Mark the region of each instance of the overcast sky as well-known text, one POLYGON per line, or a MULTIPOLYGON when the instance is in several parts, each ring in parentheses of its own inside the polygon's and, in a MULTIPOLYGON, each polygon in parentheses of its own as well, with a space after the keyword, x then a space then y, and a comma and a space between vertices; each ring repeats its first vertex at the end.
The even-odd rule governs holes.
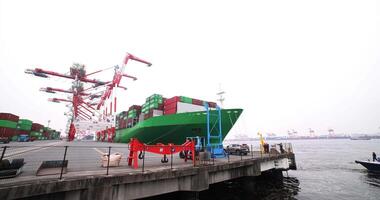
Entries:
MULTIPOLYGON (((50 119, 52 128, 65 129, 66 122, 64 105, 47 102, 47 98, 55 96, 39 92, 39 88, 48 86, 66 88, 71 82, 57 78, 43 79, 25 74, 24 69, 38 67, 64 73, 68 71, 71 64, 76 61, 85 64, 90 71, 121 64, 126 51, 154 63, 150 69, 137 62, 128 64, 127 73, 139 77, 138 81, 123 80, 121 84, 128 87, 127 91, 118 90, 119 110, 127 109, 130 104, 143 104, 146 97, 154 93, 160 93, 167 97, 182 95, 216 102, 220 82, 226 93, 225 108, 243 108, 244 112, 230 135, 245 134, 256 136, 257 131, 286 134, 288 129, 294 129, 301 133, 306 133, 310 127, 320 134, 326 134, 328 128, 332 128, 338 133, 374 133, 380 131, 380 63, 380 1, 323 0, 315 1, 220 1, 154 1, 80 1, 0 0, 0 112, 10 112, 43 124, 50 119)), ((109 72, 97 77, 107 81, 112 78, 109 72)))

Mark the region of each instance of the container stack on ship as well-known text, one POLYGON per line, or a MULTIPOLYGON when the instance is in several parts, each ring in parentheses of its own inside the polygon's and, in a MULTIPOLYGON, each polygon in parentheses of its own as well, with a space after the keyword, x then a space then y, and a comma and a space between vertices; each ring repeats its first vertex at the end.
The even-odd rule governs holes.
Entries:
MULTIPOLYGON (((117 142, 128 143, 131 138, 136 138, 143 142, 148 144, 163 143, 167 143, 182 144, 187 137, 201 136, 205 137, 207 134, 207 125, 205 104, 207 104, 214 119, 210 121, 216 121, 217 112, 216 110, 217 104, 213 102, 209 102, 193 98, 182 96, 176 96, 169 98, 165 98, 159 94, 154 94, 146 98, 145 102, 142 106, 136 105, 131 106, 127 111, 123 111, 116 115, 115 130, 115 136, 112 142, 117 142)), ((242 112, 242 109, 222 109, 222 132, 223 138, 225 137, 237 120, 242 112)), ((106 141, 101 133, 105 130, 97 132, 97 141, 106 141)))

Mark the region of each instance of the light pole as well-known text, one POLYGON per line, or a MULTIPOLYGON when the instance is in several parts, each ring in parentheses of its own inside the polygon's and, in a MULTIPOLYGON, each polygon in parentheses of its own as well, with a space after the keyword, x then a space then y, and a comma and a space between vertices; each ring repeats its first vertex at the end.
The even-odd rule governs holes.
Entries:
POLYGON ((47 128, 49 128, 49 123, 50 125, 51 120, 48 120, 48 124, 47 128))

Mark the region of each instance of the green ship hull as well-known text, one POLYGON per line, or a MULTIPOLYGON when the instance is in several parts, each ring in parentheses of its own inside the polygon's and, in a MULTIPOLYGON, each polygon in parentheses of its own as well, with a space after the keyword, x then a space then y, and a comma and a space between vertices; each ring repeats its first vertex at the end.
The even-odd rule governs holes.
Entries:
MULTIPOLYGON (((124 129, 117 130, 114 142, 129 143, 131 138, 135 138, 147 144, 165 143, 184 144, 186 137, 192 137, 196 136, 207 137, 207 119, 205 111, 198 112, 180 113, 169 115, 165 115, 153 117, 140 122, 133 127, 124 129)), ((225 137, 236 122, 243 111, 242 109, 221 109, 222 135, 224 140, 225 137)), ((217 117, 217 111, 210 111, 210 128, 215 134, 217 117)))

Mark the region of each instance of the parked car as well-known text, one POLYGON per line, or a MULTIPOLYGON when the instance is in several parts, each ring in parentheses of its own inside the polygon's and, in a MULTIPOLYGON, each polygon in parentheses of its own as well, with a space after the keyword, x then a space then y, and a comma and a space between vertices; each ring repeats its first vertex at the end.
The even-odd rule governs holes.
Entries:
POLYGON ((228 145, 226 149, 225 148, 226 153, 230 154, 243 155, 247 155, 249 151, 248 145, 232 144, 230 145, 228 145))

